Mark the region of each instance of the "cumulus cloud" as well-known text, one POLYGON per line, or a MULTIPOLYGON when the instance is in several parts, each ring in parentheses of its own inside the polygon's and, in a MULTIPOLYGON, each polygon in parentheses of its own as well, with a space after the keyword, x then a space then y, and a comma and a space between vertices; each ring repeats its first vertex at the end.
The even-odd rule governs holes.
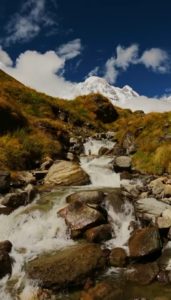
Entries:
POLYGON ((70 41, 67 43, 60 46, 57 50, 57 54, 61 57, 66 60, 69 60, 74 58, 81 54, 82 47, 81 42, 81 40, 79 39, 75 39, 71 41, 70 41))
POLYGON ((57 25, 53 18, 48 12, 46 8, 46 1, 48 0, 26 0, 18 13, 14 14, 7 24, 5 28, 6 33, 6 37, 2 40, 5 45, 13 44, 17 42, 26 42, 30 40, 39 34, 42 28, 44 28, 57 25))
POLYGON ((75 88, 75 84, 65 80, 63 76, 61 71, 65 69, 65 59, 61 57, 53 51, 48 51, 42 54, 42 53, 35 51, 27 51, 23 53, 17 58, 16 62, 12 66, 11 60, 8 54, 1 48, 1 52, 4 53, 2 57, 0 53, 0 62, 1 60, 0 68, 10 75, 26 85, 32 87, 38 91, 43 92, 49 95, 58 97, 67 98, 72 98, 75 94, 74 90, 75 88))
POLYGON ((169 70, 170 69, 169 56, 166 51, 163 50, 158 48, 153 48, 149 50, 147 50, 145 51, 139 61, 140 63, 144 64, 147 68, 151 68, 153 71, 163 73, 167 73, 169 70))
POLYGON ((152 48, 143 52, 142 56, 139 55, 139 46, 136 44, 134 44, 130 46, 126 48, 125 48, 119 45, 116 49, 116 55, 113 56, 108 59, 105 64, 103 73, 104 78, 110 83, 114 84, 116 81, 120 73, 127 70, 131 64, 132 65, 143 64, 146 68, 150 68, 152 71, 162 73, 166 73, 170 71, 169 56, 167 52, 161 49, 157 48, 152 48))

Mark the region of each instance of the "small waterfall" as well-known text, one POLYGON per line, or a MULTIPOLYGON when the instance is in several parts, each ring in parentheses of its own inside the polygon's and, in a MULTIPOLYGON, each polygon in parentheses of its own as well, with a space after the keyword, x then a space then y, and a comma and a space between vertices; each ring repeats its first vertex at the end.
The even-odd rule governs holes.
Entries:
POLYGON ((99 151, 101 147, 104 147, 108 149, 112 149, 115 143, 104 139, 102 140, 88 139, 88 140, 84 145, 84 151, 85 155, 80 158, 81 167, 85 170, 85 172, 89 174, 91 181, 92 186, 97 187, 120 187, 120 175, 112 170, 112 165, 113 157, 109 156, 98 156, 99 151))
POLYGON ((122 208, 122 212, 116 213, 110 203, 107 203, 106 206, 108 213, 109 219, 111 223, 114 236, 113 238, 105 243, 106 246, 110 248, 119 247, 125 248, 126 249, 128 253, 128 248, 126 244, 130 236, 132 229, 130 225, 132 221, 135 221, 134 209, 132 204, 130 202, 126 201, 125 202, 122 208))
POLYGON ((112 149, 115 143, 111 141, 105 139, 99 140, 94 139, 90 138, 89 138, 84 145, 84 151, 85 155, 95 155, 97 156, 101 147, 104 147, 110 150, 111 149, 112 149))

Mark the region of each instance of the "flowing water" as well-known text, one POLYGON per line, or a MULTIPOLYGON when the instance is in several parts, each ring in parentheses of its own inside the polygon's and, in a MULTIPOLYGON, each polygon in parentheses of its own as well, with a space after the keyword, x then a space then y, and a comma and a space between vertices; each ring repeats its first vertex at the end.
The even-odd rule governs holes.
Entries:
MULTIPOLYGON (((0 241, 9 240, 13 243, 13 248, 10 255, 13 260, 13 267, 12 276, 3 278, 0 282, 0 300, 31 300, 37 288, 26 278, 24 270, 24 264, 29 260, 35 257, 39 254, 49 250, 56 250, 71 245, 75 242, 69 238, 64 220, 57 215, 57 211, 65 205, 66 196, 76 191, 88 189, 101 188, 108 187, 112 188, 120 186, 120 178, 119 174, 114 173, 112 169, 112 158, 108 156, 98 157, 98 152, 101 146, 111 149, 115 143, 104 141, 88 140, 85 144, 85 155, 81 157, 80 161, 81 167, 90 175, 91 185, 84 187, 74 187, 58 188, 48 194, 42 196, 26 207, 20 207, 8 216, 0 215, 0 241)), ((110 204, 106 204, 111 223, 116 236, 106 243, 107 247, 120 246, 124 247, 130 235, 129 223, 134 219, 133 207, 129 202, 125 202, 123 212, 116 214, 110 204)))

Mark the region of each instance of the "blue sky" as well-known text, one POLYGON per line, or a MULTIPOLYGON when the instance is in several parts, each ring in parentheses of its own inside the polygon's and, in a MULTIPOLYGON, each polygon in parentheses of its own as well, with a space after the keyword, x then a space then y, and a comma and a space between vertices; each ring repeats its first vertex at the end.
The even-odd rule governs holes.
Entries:
POLYGON ((147 96, 153 97, 171 93, 171 41, 170 37, 171 19, 171 1, 167 0, 162 1, 146 0, 142 1, 128 0, 40 0, 0 0, 0 7, 1 14, 0 21, 0 53, 1 67, 6 71, 18 79, 25 77, 24 83, 33 86, 29 78, 25 78, 28 71, 31 67, 34 74, 34 67, 39 68, 34 62, 34 60, 38 61, 36 55, 40 54, 45 55, 40 58, 40 66, 44 65, 44 71, 53 76, 55 72, 58 74, 59 84, 64 85, 65 81, 70 83, 83 81, 89 74, 93 74, 104 77, 111 83, 121 87, 127 84, 131 86, 138 92, 147 96), (20 57, 18 70, 14 60, 20 57))

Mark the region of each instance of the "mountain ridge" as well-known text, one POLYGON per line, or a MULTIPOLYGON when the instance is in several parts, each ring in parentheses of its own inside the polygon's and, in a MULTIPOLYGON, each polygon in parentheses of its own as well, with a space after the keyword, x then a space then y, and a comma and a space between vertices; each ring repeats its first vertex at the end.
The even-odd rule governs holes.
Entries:
POLYGON ((105 79, 95 76, 90 76, 83 82, 78 84, 77 86, 78 92, 81 95, 92 93, 100 93, 104 96, 106 97, 113 102, 117 104, 117 102, 125 102, 125 101, 135 97, 139 97, 139 94, 135 91, 128 85, 125 85, 123 88, 115 87, 109 84, 105 79))

